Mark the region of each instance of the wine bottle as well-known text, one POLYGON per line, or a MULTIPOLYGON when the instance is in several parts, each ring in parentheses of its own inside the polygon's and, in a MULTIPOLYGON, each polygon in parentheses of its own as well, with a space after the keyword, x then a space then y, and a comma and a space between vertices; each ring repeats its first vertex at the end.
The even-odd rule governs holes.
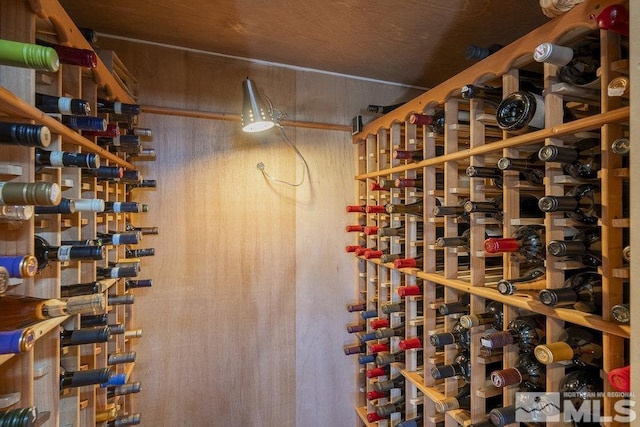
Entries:
POLYGON ((407 420, 400 421, 400 422, 395 425, 395 427, 418 427, 423 425, 423 415, 419 415, 414 418, 407 420))
POLYGON ((381 376, 389 376, 391 372, 391 370, 390 365, 388 365, 384 367, 379 367, 371 368, 366 370, 366 377, 370 379, 377 378, 381 376))
POLYGON ((600 227, 590 227, 581 230, 573 236, 572 240, 554 240, 550 241, 547 247, 547 251, 552 255, 558 257, 566 257, 580 261, 585 267, 599 267, 602 263, 602 256, 599 247, 601 243, 600 236, 600 227))
POLYGON ((100 117, 86 116, 82 116, 62 115, 62 123, 71 129, 75 130, 98 131, 105 131, 107 127, 107 122, 104 118, 100 117))
POLYGON ((384 392, 389 391, 395 388, 404 388, 405 382, 405 377, 401 374, 391 379, 385 380, 384 381, 380 380, 374 383, 373 386, 374 390, 380 392, 384 392))
POLYGON ((34 211, 34 207, 29 205, 25 206, 6 206, 0 205, 0 222, 12 222, 27 221, 33 217, 34 211))
POLYGON ((534 352, 536 359, 546 365, 553 363, 572 361, 576 365, 580 366, 589 365, 597 365, 602 358, 603 353, 599 338, 591 331, 581 327, 574 326, 570 326, 561 333, 558 341, 536 346, 534 352))
POLYGON ((366 324, 350 324, 346 326, 346 329, 348 333, 353 333, 362 332, 366 331, 366 324))
MULTIPOLYGON (((498 221, 502 222, 504 216, 503 199, 503 195, 499 195, 491 200, 482 202, 468 201, 464 203, 464 208, 467 213, 482 213, 491 215, 498 221)), ((524 193, 519 193, 519 203, 520 207, 519 218, 544 218, 544 213, 538 208, 538 199, 535 195, 524 193)))
POLYGON ((129 133, 139 137, 152 138, 152 129, 148 128, 135 127, 131 129, 130 128, 129 133))
POLYGON ((145 257, 150 256, 154 256, 155 254, 155 248, 146 248, 136 249, 128 248, 129 247, 125 248, 125 258, 127 259, 145 257))
POLYGON ((629 37, 630 17, 629 9, 621 4, 617 5, 611 5, 606 7, 600 12, 596 18, 595 18, 599 28, 605 30, 615 32, 624 36, 629 37))
POLYGON ((99 130, 83 130, 83 136, 88 137, 94 137, 114 139, 118 139, 121 135, 120 128, 117 123, 107 123, 105 130, 97 131, 99 130))
POLYGON ((451 410, 458 409, 464 409, 469 410, 471 403, 471 393, 470 384, 467 383, 461 388, 456 396, 434 401, 436 412, 440 413, 444 413, 451 410))
POLYGON ((502 88, 486 87, 482 87, 471 84, 467 84, 461 88, 461 97, 464 99, 475 99, 484 101, 496 107, 502 100, 502 88))
POLYGON ((116 305, 130 305, 135 303, 135 295, 133 294, 125 294, 121 295, 110 295, 108 296, 107 305, 111 306, 116 305))
POLYGON ((346 345, 343 347, 343 351, 345 355, 362 354, 367 352, 367 348, 365 343, 358 343, 360 344, 350 345, 346 345))
POLYGON ((67 97, 61 97, 39 93, 35 93, 35 104, 37 108, 46 113, 53 114, 63 114, 70 115, 87 116, 91 114, 91 110, 90 103, 86 100, 67 97))
POLYGON ((535 384, 541 387, 545 387, 545 373, 544 366, 536 359, 531 351, 523 351, 520 354, 515 367, 497 370, 490 373, 490 378, 493 385, 500 388, 514 385, 518 385, 525 381, 535 384))
POLYGON ((137 277, 138 273, 138 268, 134 266, 112 266, 108 267, 96 267, 96 274, 98 279, 102 279, 111 278, 116 279, 120 278, 133 277, 137 277))
POLYGON ((104 212, 111 213, 133 213, 148 212, 148 205, 136 202, 119 202, 105 201, 105 208, 104 212))
POLYGON ((53 206, 35 206, 34 211, 37 214, 68 214, 75 213, 76 211, 75 201, 71 199, 62 198, 57 205, 53 206))
POLYGON ((157 180, 145 179, 140 182, 136 183, 130 183, 126 184, 126 191, 129 192, 134 189, 139 188, 156 188, 157 186, 157 180))
POLYGON ((0 424, 12 427, 29 427, 42 425, 49 417, 50 412, 43 412, 39 414, 37 408, 34 406, 33 406, 10 409, 0 411, 0 424))
POLYGON ((468 314, 469 310, 469 294, 465 293, 459 301, 444 303, 439 304, 437 308, 439 314, 445 316, 445 315, 460 314, 468 314))
POLYGON ((519 172, 520 181, 526 180, 529 184, 536 186, 540 186, 544 185, 544 178, 545 174, 543 164, 541 166, 537 151, 524 159, 505 157, 500 158, 497 163, 497 168, 501 171, 506 171, 510 170, 519 172))
POLYGON ((598 80, 598 76, 597 72, 600 65, 600 48, 598 40, 591 38, 583 38, 574 45, 569 47, 558 45, 551 43, 542 43, 535 50, 533 56, 534 60, 538 62, 544 62, 558 66, 557 77, 563 82, 577 86, 583 86, 592 84, 598 80))
POLYGON ((105 204, 104 200, 100 199, 72 199, 75 207, 75 212, 103 212, 105 208, 105 204))
POLYGON ((546 271, 545 267, 541 265, 538 265, 526 271, 521 277, 508 279, 501 279, 497 284, 497 290, 504 295, 512 295, 520 291, 538 291, 546 288, 546 278, 545 280, 546 271))
POLYGON ((98 154, 92 153, 69 152, 61 151, 49 151, 40 149, 36 149, 35 164, 39 166, 68 167, 79 167, 93 169, 100 167, 100 158, 98 154))
POLYGON ((135 362, 137 354, 134 350, 130 352, 109 354, 107 360, 107 365, 114 365, 118 364, 131 363, 135 362))
POLYGON ((385 205, 385 209, 386 213, 391 214, 411 214, 422 217, 423 214, 424 204, 422 199, 417 201, 409 204, 395 204, 389 203, 385 205))
POLYGON ((543 264, 546 256, 545 249, 545 241, 544 236, 545 230, 545 226, 530 225, 519 227, 510 238, 490 238, 485 240, 484 244, 484 248, 486 252, 491 254, 508 252, 512 254, 511 256, 514 261, 525 264, 543 264))
POLYGON ((462 325, 459 319, 449 332, 436 333, 429 336, 430 344, 436 347, 444 346, 452 344, 457 344, 460 348, 469 349, 471 341, 471 335, 470 330, 462 325))
POLYGON ((120 386, 112 387, 107 387, 107 400, 117 396, 125 395, 140 392, 141 388, 141 382, 134 382, 136 383, 125 384, 120 386))
POLYGON ((418 162, 423 160, 424 158, 423 152, 420 150, 399 150, 395 149, 392 154, 392 157, 397 160, 403 160, 409 162, 418 162))
POLYGON ((402 396, 395 400, 395 401, 376 406, 376 414, 382 418, 386 418, 390 417, 394 413, 405 413, 405 398, 406 397, 402 396))
POLYGON ((105 326, 97 328, 87 328, 72 330, 66 330, 62 329, 60 333, 60 345, 63 347, 77 345, 100 343, 107 342, 111 338, 110 331, 108 326, 105 326))
POLYGON ((404 337, 405 333, 405 328, 403 323, 402 325, 391 328, 392 327, 383 327, 377 328, 375 333, 377 339, 382 339, 389 338, 397 336, 400 337, 404 337))
MULTIPOLYGON (((378 229, 377 235, 380 237, 385 237, 398 236, 403 237, 405 234, 405 225, 397 227, 382 227, 378 229)), ((419 222, 416 225, 416 232, 418 236, 422 235, 423 231, 423 223, 419 222)), ((419 236, 417 240, 420 240, 419 236)))
POLYGON ((495 330, 503 330, 503 307, 501 303, 494 301, 490 301, 485 308, 485 312, 465 315, 461 316, 458 321, 463 328, 469 329, 476 326, 485 325, 491 325, 495 330))
POLYGON ((597 225, 600 216, 599 191, 599 186, 592 184, 581 184, 570 189, 565 196, 545 196, 539 199, 539 207, 542 212, 565 212, 566 216, 580 223, 590 225, 597 225))
POLYGON ((469 60, 474 59, 480 60, 485 58, 496 52, 504 47, 503 45, 499 44, 492 44, 486 47, 483 47, 475 45, 469 45, 465 48, 464 57, 469 60))
POLYGON ((102 326, 108 325, 108 314, 106 313, 96 315, 81 315, 81 328, 89 327, 102 326))
POLYGON ((584 138, 579 140, 569 147, 561 147, 553 145, 546 145, 539 150, 538 155, 543 162, 557 162, 561 163, 565 173, 579 180, 594 180, 598 178, 597 173, 600 169, 601 165, 600 140, 596 138, 584 138))
POLYGON ((38 270, 38 261, 36 257, 31 255, 17 255, 13 256, 0 256, 0 277, 2 278, 0 288, 5 287, 8 281, 8 278, 26 278, 35 276, 38 270))
POLYGON ((612 387, 619 392, 630 393, 631 381, 630 376, 630 365, 626 366, 612 369, 608 375, 608 380, 612 387))
POLYGON ((105 233, 96 233, 97 237, 99 237, 102 241, 103 245, 138 244, 142 237, 142 233, 137 231, 131 232, 105 233))
MULTIPOLYGON (((561 402, 565 402, 574 406, 574 413, 582 407, 585 399, 591 399, 591 396, 596 396, 603 391, 603 382, 600 376, 600 370, 592 367, 584 367, 567 373, 560 381, 559 387, 561 402)), ((567 413, 567 408, 563 410, 567 413)))
POLYGON ((29 328, 1 331, 0 332, 0 354, 9 354, 25 352, 33 348, 36 338, 34 329, 29 328))
POLYGON ((77 314, 94 314, 103 313, 106 308, 106 300, 102 294, 97 294, 67 298, 67 300, 39 298, 19 295, 5 294, 0 296, 0 330, 13 330, 27 327, 46 319, 77 314))
POLYGON ((417 255, 415 257, 403 258, 398 258, 393 261, 394 268, 398 269, 403 268, 421 268, 423 261, 424 254, 422 250, 419 250, 417 255))
POLYGON ((125 223, 125 231, 138 231, 140 232, 144 235, 158 235, 159 233, 159 228, 157 227, 137 227, 129 223, 125 223))
POLYGON ((61 367, 60 384, 60 390, 75 387, 80 387, 90 385, 94 385, 106 383, 112 375, 112 372, 111 368, 90 369, 78 371, 67 371, 61 367))
POLYGON ((16 67, 33 69, 38 71, 53 72, 58 71, 60 62, 57 52, 52 48, 29 43, 25 43, 4 39, 0 41, 0 64, 16 67))
POLYGON ((136 104, 132 104, 115 101, 111 101, 103 99, 97 99, 97 109, 99 113, 130 115, 139 115, 141 111, 140 105, 136 104))
POLYGON ((385 106, 380 105, 370 104, 367 106, 367 110, 369 113, 382 114, 386 114, 405 104, 407 102, 401 102, 403 103, 399 103, 390 105, 383 105, 385 106))
POLYGON ((542 303, 546 305, 555 307, 570 306, 579 311, 590 313, 596 313, 600 311, 602 300, 602 295, 601 276, 594 272, 587 271, 585 272, 577 273, 565 280, 564 287, 559 289, 544 289, 539 292, 539 298, 542 303))
MULTIPOLYGON (((532 421, 541 422, 546 422, 546 417, 554 414, 549 414, 549 408, 545 411, 544 409, 532 410, 537 408, 529 408, 530 401, 517 400, 515 405, 504 406, 491 409, 489 413, 489 418, 494 426, 499 427, 504 427, 511 424, 516 423, 516 406, 520 412, 524 409, 529 411, 532 421)), ((545 393, 545 387, 525 381, 521 383, 517 390, 520 394, 520 398, 528 398, 529 393, 545 393)), ((541 403, 546 406, 546 402, 541 403)))
POLYGON ((121 134, 116 137, 103 137, 99 136, 97 139, 98 144, 112 147, 116 147, 118 152, 120 147, 127 149, 128 148, 134 148, 138 149, 142 145, 138 136, 125 134, 121 134))
POLYGON ((422 340, 418 337, 413 337, 411 338, 407 338, 399 341, 398 343, 398 347, 403 351, 414 349, 422 349, 423 347, 422 340))
POLYGON ((520 316, 512 320, 508 323, 505 331, 498 331, 482 335, 481 340, 482 346, 492 349, 504 347, 510 344, 518 344, 521 350, 533 349, 541 343, 544 338, 543 324, 541 316, 536 315, 529 315, 525 316, 520 316))
POLYGON ((0 205, 24 205, 47 206, 55 206, 61 201, 61 190, 57 183, 51 182, 21 183, 22 182, 0 182, 0 205))
POLYGON ((616 322, 625 323, 630 323, 630 311, 629 304, 615 304, 611 309, 611 315, 616 322))
POLYGON ((40 271, 49 265, 50 262, 80 261, 87 260, 100 260, 104 259, 105 253, 105 248, 100 246, 73 246, 67 245, 55 246, 51 246, 46 240, 41 237, 36 235, 34 238, 34 249, 35 255, 38 261, 38 270, 40 271))
MULTIPOLYGON (((377 354, 375 358, 375 362, 378 367, 384 367, 392 363, 405 363, 405 351, 399 351, 394 353, 388 352, 381 352, 377 354)), ((422 362, 422 351, 417 353, 418 364, 420 365, 422 362)))
MULTIPOLYGON (((443 110, 438 110, 432 115, 414 113, 410 115, 409 122, 416 125, 429 126, 432 131, 440 135, 444 134, 445 126, 445 114, 443 110)), ((470 121, 470 115, 468 111, 458 111, 457 116, 457 121, 463 123, 468 124, 470 121)))
POLYGON ((139 280, 126 280, 125 283, 125 288, 127 291, 131 289, 150 287, 151 287, 153 283, 152 279, 143 279, 139 280))
POLYGON ((618 138, 612 143, 611 148, 612 152, 619 155, 624 156, 628 156, 630 152, 630 140, 627 138, 618 138))
POLYGON ((444 216, 455 216, 457 221, 460 223, 470 223, 470 215, 465 208, 465 203, 470 199, 466 198, 461 200, 459 204, 455 206, 447 206, 436 204, 433 209, 432 215, 437 217, 444 216))
POLYGON ((530 131, 543 129, 545 127, 544 108, 545 108, 544 99, 538 94, 526 91, 517 91, 508 95, 501 101, 496 110, 496 119, 499 128, 507 132, 514 134, 522 134, 530 131))
POLYGON ((122 177, 124 172, 124 168, 117 166, 100 166, 100 167, 83 171, 83 175, 88 177, 93 176, 100 180, 108 180, 116 178, 117 179, 122 177))
POLYGON ((42 46, 46 46, 54 49, 59 58, 59 62, 63 64, 74 65, 87 68, 96 68, 98 59, 96 53, 91 50, 71 47, 47 42, 40 39, 36 39, 36 43, 42 46))
POLYGON ((51 143, 52 138, 50 129, 43 125, 23 123, 0 122, 0 144, 9 145, 17 145, 31 147, 36 147, 47 148, 51 143))
POLYGON ((395 179, 394 184, 395 188, 401 188, 399 189, 410 188, 414 188, 423 189, 423 180, 421 176, 417 178, 399 178, 395 179))
POLYGON ((399 286, 397 290, 398 295, 403 298, 409 296, 422 296, 423 294, 423 287, 421 283, 420 284, 399 286))
POLYGON ((456 377, 462 379, 467 383, 470 383, 471 379, 471 359, 469 350, 463 349, 462 351, 458 352, 454 358, 452 363, 433 367, 431 370, 432 377, 437 380, 456 377))
POLYGON ((83 295, 87 295, 99 293, 106 291, 106 284, 100 281, 93 281, 91 282, 81 283, 69 285, 61 286, 60 291, 61 297, 69 297, 83 295))

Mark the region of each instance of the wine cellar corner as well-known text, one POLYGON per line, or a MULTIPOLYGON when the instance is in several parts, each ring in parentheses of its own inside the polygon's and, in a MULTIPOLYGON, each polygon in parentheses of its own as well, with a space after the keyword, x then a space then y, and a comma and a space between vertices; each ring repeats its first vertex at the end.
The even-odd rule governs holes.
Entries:
POLYGON ((439 426, 572 425, 575 420, 608 426, 627 425, 635 420, 631 390, 631 289, 630 285, 631 199, 629 51, 629 29, 620 17, 628 13, 629 1, 586 1, 430 90, 363 126, 353 137, 356 153, 355 204, 346 208, 353 215, 346 231, 354 234, 354 245, 347 247, 357 266, 356 287, 361 299, 346 307, 357 317, 346 329, 354 335, 354 345, 345 347, 345 353, 357 356, 357 425, 402 426, 439 426), (559 59, 560 52, 569 53, 569 59, 559 59))
POLYGON ((139 127, 140 111, 136 103, 137 85, 113 52, 99 52, 110 68, 99 57, 90 33, 79 30, 57 1, 9 1, 0 1, 0 41, 2 45, 0 72, 1 155, 0 162, 0 277, 0 308, 2 315, 0 346, 0 425, 23 426, 120 426, 140 424, 142 420, 134 399, 142 384, 133 380, 136 356, 135 341, 143 335, 134 315, 135 297, 144 295, 142 288, 153 284, 142 257, 155 254, 153 248, 140 248, 153 243, 154 227, 145 227, 147 206, 134 200, 140 187, 155 187, 155 180, 142 180, 134 164, 144 153, 140 141, 150 137, 150 130, 139 127))

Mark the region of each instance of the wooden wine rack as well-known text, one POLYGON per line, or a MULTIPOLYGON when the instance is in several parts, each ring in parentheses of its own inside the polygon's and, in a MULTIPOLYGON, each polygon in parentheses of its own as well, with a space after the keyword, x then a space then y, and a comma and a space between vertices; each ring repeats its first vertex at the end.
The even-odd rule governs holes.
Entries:
MULTIPOLYGON (((436 301, 455 302, 465 293, 470 294, 470 313, 481 313, 489 300, 504 303, 504 326, 523 309, 546 316, 546 341, 555 342, 566 325, 573 324, 588 328, 601 335, 604 352, 601 374, 606 392, 613 391, 605 377, 609 371, 630 363, 627 355, 631 331, 629 326, 618 324, 609 315, 611 306, 623 302, 623 288, 630 281, 629 268, 622 258, 623 234, 630 229, 630 220, 622 216, 623 182, 629 179, 630 170, 611 149, 611 142, 629 132, 629 99, 608 96, 607 85, 612 78, 629 73, 620 57, 621 46, 627 40, 616 33, 599 30, 593 17, 609 5, 629 3, 621 0, 587 1, 386 115, 367 124, 352 138, 356 148, 356 196, 358 205, 408 204, 422 198, 424 205, 424 238, 417 240, 415 215, 359 214, 358 221, 369 226, 388 227, 405 226, 406 237, 381 238, 358 233, 356 244, 411 256, 422 246, 425 256, 419 269, 397 269, 391 264, 356 256, 358 268, 357 288, 370 309, 378 308, 379 317, 387 317, 380 309, 382 303, 401 300, 396 290, 402 285, 422 283, 423 296, 405 298, 405 313, 389 315, 391 325, 405 324, 407 337, 415 336, 417 324, 423 325, 423 349, 406 351, 404 364, 394 364, 390 376, 405 375, 405 419, 411 419, 422 410, 425 426, 434 426, 442 421, 446 427, 486 421, 488 411, 486 400, 501 393, 504 406, 513 404, 516 386, 500 390, 487 384, 490 363, 512 367, 517 360, 517 346, 508 346, 500 357, 480 358, 480 337, 483 327, 472 328, 471 411, 457 410, 438 415, 433 403, 458 392, 458 379, 434 381, 430 368, 443 363, 451 363, 457 351, 452 344, 439 354, 429 341, 429 335, 444 321, 444 330, 449 330, 456 321, 448 316, 438 318, 434 309, 436 301), (494 166, 499 157, 522 157, 544 145, 563 145, 568 137, 583 132, 598 132, 601 139, 602 168, 599 174, 602 210, 600 221, 603 264, 597 269, 602 276, 602 315, 588 314, 571 309, 546 307, 537 299, 537 292, 506 296, 497 291, 495 285, 499 279, 519 277, 519 265, 505 255, 500 268, 486 268, 484 251, 485 227, 493 221, 478 214, 471 214, 470 265, 458 266, 459 249, 445 249, 443 264, 437 264, 433 245, 437 232, 447 236, 458 236, 458 225, 453 217, 436 218, 431 215, 436 197, 442 197, 446 206, 454 206, 465 198, 478 202, 502 194, 504 198, 503 236, 510 236, 518 226, 537 222, 546 228, 546 241, 564 238, 563 228, 575 226, 560 213, 547 214, 544 220, 519 219, 519 192, 530 192, 540 195, 562 195, 577 182, 564 175, 558 163, 545 163, 545 188, 538 189, 519 181, 518 172, 505 172, 503 188, 499 191, 485 178, 460 179, 468 166, 494 166), (556 66, 534 63, 533 50, 542 42, 569 44, 587 34, 600 37, 601 47, 600 91, 594 102, 572 99, 554 90, 556 66), (545 129, 515 136, 501 131, 495 124, 495 110, 482 100, 464 100, 460 95, 462 86, 469 84, 502 87, 504 96, 518 90, 520 70, 534 71, 544 76, 545 129), (369 190, 369 184, 380 178, 390 179, 421 176, 423 188, 393 189, 389 192, 369 190), (445 134, 436 134, 428 127, 411 124, 408 117, 413 113, 430 114, 441 109, 445 112, 445 134), (567 100, 589 112, 575 121, 563 123, 563 104, 567 100), (425 160, 409 163, 391 157, 393 150, 422 150, 425 160), (457 123, 460 110, 469 111, 471 119, 469 124, 457 123), (423 305, 423 316, 416 316, 417 305, 423 305), (423 363, 418 367, 418 353, 423 355, 423 363)), ((356 412, 364 425, 394 426, 400 419, 399 412, 387 420, 370 423, 365 415, 376 411, 364 392, 371 391, 373 382, 363 375, 368 365, 359 367, 356 412)), ((575 267, 549 255, 546 262, 546 288, 563 287, 565 270, 575 267)), ((546 391, 558 391, 558 383, 565 373, 565 365, 553 364, 546 367, 546 391)), ((604 416, 614 416, 615 397, 604 397, 604 416)), ((389 341, 392 352, 398 350, 398 338, 389 341)), ((401 391, 394 390, 389 400, 394 401, 401 391)))
MULTIPOLYGON (((60 365, 71 371, 107 367, 107 354, 132 351, 135 339, 129 339, 122 335, 113 335, 107 343, 60 348, 60 328, 73 329, 80 327, 79 315, 45 321, 35 326, 37 340, 33 349, 26 353, 0 356, 0 396, 18 392, 20 400, 9 408, 36 406, 39 412, 50 412, 44 426, 101 426, 107 422, 96 422, 96 414, 118 405, 118 416, 134 414, 134 394, 107 399, 106 388, 88 386, 60 391, 60 365)), ((47 73, 0 65, 0 113, 2 120, 31 122, 49 126, 54 140, 47 149, 96 153, 100 155, 102 165, 119 165, 128 170, 135 170, 135 166, 117 155, 101 148, 95 142, 64 126, 58 120, 43 113, 34 106, 35 92, 58 96, 68 96, 89 101, 95 113, 97 97, 129 103, 136 103, 117 82, 102 61, 98 59, 98 67, 92 70, 62 64, 56 73, 47 73)), ((36 215, 16 230, 8 229, 6 224, 1 224, 0 250, 3 255, 33 254, 35 234, 42 236, 54 247, 64 240, 92 239, 100 232, 124 231, 126 221, 136 223, 130 214, 96 213, 83 212, 63 215, 36 215)), ((0 38, 34 44, 36 37, 58 44, 85 49, 92 48, 58 2, 54 0, 33 1, 3 0, 0 4, 0 38)), ((60 184, 63 197, 75 199, 102 199, 106 201, 125 201, 128 197, 125 183, 108 183, 82 175, 80 168, 43 168, 36 171, 34 148, 3 146, 0 158, 1 181, 29 182, 48 181, 60 184)), ((105 261, 53 263, 33 278, 16 280, 11 285, 9 292, 47 298, 59 298, 61 286, 96 281, 96 267, 125 259, 124 247, 109 245, 105 261)), ((108 306, 109 324, 124 324, 126 331, 137 327, 130 304, 108 306)), ((103 281, 105 295, 122 295, 126 293, 124 280, 107 279, 103 281)), ((135 363, 114 365, 113 373, 132 375, 135 363)))

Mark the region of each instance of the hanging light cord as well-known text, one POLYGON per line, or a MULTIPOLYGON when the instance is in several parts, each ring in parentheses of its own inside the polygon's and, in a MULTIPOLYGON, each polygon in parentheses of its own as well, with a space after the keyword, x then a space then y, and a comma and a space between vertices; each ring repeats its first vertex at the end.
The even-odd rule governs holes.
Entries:
POLYGON ((257 164, 257 168, 262 172, 263 176, 267 179, 294 187, 297 187, 303 184, 305 180, 305 176, 309 173, 309 167, 307 161, 297 147, 293 144, 284 131, 283 127, 279 123, 286 114, 274 108, 271 100, 265 96, 262 97, 267 100, 271 111, 272 117, 282 136, 284 141, 293 149, 302 162, 303 166, 303 174, 301 180, 297 183, 293 183, 273 177, 266 172, 264 163, 260 162, 257 164))
POLYGON ((298 183, 292 183, 285 180, 279 179, 274 177, 267 173, 265 169, 265 165, 261 162, 257 164, 257 168, 261 171, 264 177, 272 181, 277 182, 288 185, 293 187, 297 187, 303 184, 305 180, 305 176, 308 174, 309 168, 307 161, 298 149, 290 140, 284 131, 283 127, 278 124, 276 124, 285 142, 294 150, 297 155, 301 160, 303 165, 303 173, 302 177, 298 183))

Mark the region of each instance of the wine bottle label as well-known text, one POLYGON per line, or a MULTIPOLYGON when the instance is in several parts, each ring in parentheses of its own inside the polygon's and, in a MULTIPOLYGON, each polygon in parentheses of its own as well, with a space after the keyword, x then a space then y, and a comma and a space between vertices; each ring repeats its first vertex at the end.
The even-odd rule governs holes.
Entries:
POLYGON ((72 246, 71 246, 64 245, 59 247, 57 253, 57 257, 58 261, 63 261, 61 262, 73 260, 72 259, 71 254, 72 246))
POLYGON ((113 105, 113 109, 116 114, 122 114, 122 103, 120 102, 114 102, 113 105))

